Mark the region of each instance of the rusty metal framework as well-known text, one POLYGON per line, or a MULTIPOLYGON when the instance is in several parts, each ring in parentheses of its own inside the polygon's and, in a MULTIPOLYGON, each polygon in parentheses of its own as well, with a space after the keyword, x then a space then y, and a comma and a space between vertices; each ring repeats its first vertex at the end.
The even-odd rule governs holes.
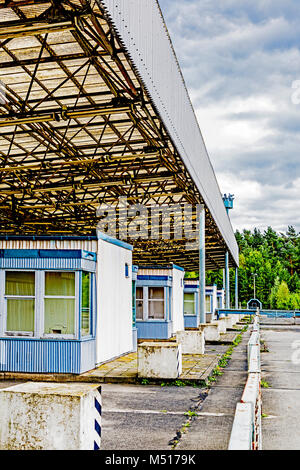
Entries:
MULTIPOLYGON (((195 185, 141 80, 136 72, 124 47, 116 36, 106 15, 97 2, 86 0, 6 0, 0 2, 0 231, 6 234, 40 234, 88 235, 94 233, 98 220, 95 209, 102 203, 112 204, 125 195, 129 203, 158 204, 162 206, 205 203, 195 185)), ((134 259, 143 265, 167 262, 173 262, 188 269, 198 269, 198 251, 185 251, 185 238, 179 240, 135 240, 134 259)), ((206 246, 207 268, 216 269, 224 266, 224 254, 228 248, 210 212, 206 206, 206 246)), ((173 224, 182 216, 180 211, 174 215, 173 224)), ((232 256, 229 264, 236 265, 232 256)))

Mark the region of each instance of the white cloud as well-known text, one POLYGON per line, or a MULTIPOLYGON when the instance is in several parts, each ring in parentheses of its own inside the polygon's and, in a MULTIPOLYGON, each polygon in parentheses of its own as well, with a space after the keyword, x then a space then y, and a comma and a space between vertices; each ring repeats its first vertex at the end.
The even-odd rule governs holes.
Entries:
POLYGON ((270 225, 275 229, 283 231, 291 224, 300 230, 299 204, 300 170, 299 159, 300 137, 300 106, 292 104, 292 82, 300 79, 300 60, 299 37, 300 8, 291 0, 221 0, 160 0, 161 5, 199 122, 210 157, 216 173, 221 191, 236 193, 235 208, 231 215, 233 226, 240 229, 257 227, 263 229, 270 225))

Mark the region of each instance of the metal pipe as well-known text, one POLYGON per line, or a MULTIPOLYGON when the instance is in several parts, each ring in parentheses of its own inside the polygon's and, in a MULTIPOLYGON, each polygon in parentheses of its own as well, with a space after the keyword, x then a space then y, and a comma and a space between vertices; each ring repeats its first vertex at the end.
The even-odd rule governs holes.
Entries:
POLYGON ((238 309, 238 268, 236 268, 235 271, 235 308, 238 309))
POLYGON ((226 309, 229 309, 230 307, 230 289, 229 270, 229 255, 228 251, 226 251, 225 258, 225 303, 226 309))
POLYGON ((205 210, 203 206, 200 210, 199 221, 199 301, 200 319, 200 323, 206 323, 206 315, 205 294, 205 283, 206 285, 205 278, 205 210))

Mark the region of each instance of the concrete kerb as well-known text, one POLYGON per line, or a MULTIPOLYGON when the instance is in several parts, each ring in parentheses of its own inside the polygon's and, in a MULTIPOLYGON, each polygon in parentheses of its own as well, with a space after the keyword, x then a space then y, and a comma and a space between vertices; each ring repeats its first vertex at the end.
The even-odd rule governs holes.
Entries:
POLYGON ((248 377, 241 401, 237 406, 234 420, 228 450, 262 450, 261 419, 261 386, 260 343, 259 316, 257 311, 254 321, 252 333, 247 346, 248 368, 248 377), (249 436, 251 434, 251 441, 249 444, 249 436))

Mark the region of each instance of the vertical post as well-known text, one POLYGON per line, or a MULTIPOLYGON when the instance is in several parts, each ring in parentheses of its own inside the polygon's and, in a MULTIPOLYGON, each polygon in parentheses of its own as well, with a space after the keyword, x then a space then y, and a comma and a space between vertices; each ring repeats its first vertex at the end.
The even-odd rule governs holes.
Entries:
POLYGON ((238 268, 236 268, 235 271, 235 308, 237 311, 239 306, 238 303, 238 268))
POLYGON ((205 211, 204 206, 200 207, 199 222, 199 301, 200 319, 200 323, 206 323, 206 315, 205 294, 205 283, 206 285, 205 276, 205 211))
POLYGON ((226 309, 229 309, 230 307, 230 293, 229 274, 229 255, 228 251, 226 251, 225 258, 225 303, 226 309))

